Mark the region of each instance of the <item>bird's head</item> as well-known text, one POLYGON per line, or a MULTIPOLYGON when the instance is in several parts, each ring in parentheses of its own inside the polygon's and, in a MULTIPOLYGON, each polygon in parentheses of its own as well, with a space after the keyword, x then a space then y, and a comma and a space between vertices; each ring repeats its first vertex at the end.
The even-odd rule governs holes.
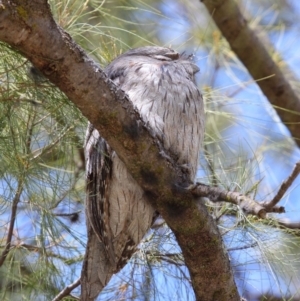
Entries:
POLYGON ((143 47, 137 48, 130 50, 122 55, 123 56, 146 56, 161 60, 167 61, 176 60, 180 58, 180 54, 174 50, 169 48, 162 47, 156 46, 147 46, 143 47))

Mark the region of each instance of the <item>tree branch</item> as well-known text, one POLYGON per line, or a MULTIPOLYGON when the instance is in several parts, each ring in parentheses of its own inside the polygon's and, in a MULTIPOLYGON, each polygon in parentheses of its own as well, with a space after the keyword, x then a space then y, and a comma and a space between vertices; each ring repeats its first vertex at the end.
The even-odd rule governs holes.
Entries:
POLYGON ((209 186, 204 184, 198 183, 191 185, 188 189, 192 194, 198 197, 206 197, 210 199, 210 201, 215 203, 220 202, 228 202, 236 205, 240 207, 245 213, 250 214, 256 215, 260 218, 265 218, 267 213, 285 213, 285 208, 281 206, 276 206, 281 199, 297 177, 300 172, 300 161, 295 164, 294 169, 287 179, 282 183, 277 193, 271 201, 260 202, 260 203, 242 194, 237 192, 227 191, 218 187, 209 186))
POLYGON ((258 202, 242 194, 237 192, 227 191, 222 189, 218 187, 212 187, 201 183, 197 183, 190 186, 189 189, 191 193, 198 197, 206 197, 210 199, 213 203, 222 202, 228 202, 236 205, 240 207, 245 213, 255 215, 261 218, 265 218, 267 213, 284 213, 285 211, 284 207, 280 206, 274 206, 278 203, 276 203, 272 206, 270 206, 271 202, 262 203, 258 203, 258 202))
POLYGON ((57 301, 62 300, 62 299, 70 294, 72 290, 79 286, 81 282, 80 278, 79 277, 76 281, 71 284, 67 286, 53 299, 51 300, 53 301, 57 301))
POLYGON ((22 181, 19 181, 17 189, 13 200, 12 203, 11 215, 10 220, 6 242, 4 249, 0 257, 0 267, 2 266, 8 254, 11 247, 11 243, 16 217, 18 205, 20 201, 20 197, 23 190, 23 185, 22 181))
POLYGON ((300 146, 299 116, 300 110, 300 101, 298 96, 292 88, 280 69, 273 60, 265 48, 263 44, 258 38, 253 30, 249 26, 241 12, 235 0, 201 0, 204 4, 218 27, 228 42, 231 48, 240 60, 245 66, 254 80, 258 80, 257 84, 273 106, 277 112, 282 121, 290 131, 291 135, 295 138, 296 143, 300 146))
POLYGON ((264 203, 263 206, 267 208, 271 208, 275 206, 282 198, 288 189, 292 184, 299 174, 300 172, 300 161, 296 163, 294 168, 290 176, 282 183, 280 188, 277 193, 271 201, 269 202, 264 203))

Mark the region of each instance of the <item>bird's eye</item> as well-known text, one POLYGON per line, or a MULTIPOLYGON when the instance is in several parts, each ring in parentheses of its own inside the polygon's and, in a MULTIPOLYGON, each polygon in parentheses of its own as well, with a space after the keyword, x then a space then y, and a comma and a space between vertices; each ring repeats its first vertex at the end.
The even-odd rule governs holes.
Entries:
POLYGON ((163 55, 173 60, 175 60, 179 59, 179 53, 175 52, 170 52, 166 53, 163 55))
POLYGON ((172 59, 171 58, 164 55, 153 55, 152 57, 158 60, 165 61, 171 61, 172 59))
POLYGON ((152 56, 153 58, 164 61, 168 61, 175 60, 179 59, 179 54, 176 52, 169 52, 167 53, 155 55, 152 56))

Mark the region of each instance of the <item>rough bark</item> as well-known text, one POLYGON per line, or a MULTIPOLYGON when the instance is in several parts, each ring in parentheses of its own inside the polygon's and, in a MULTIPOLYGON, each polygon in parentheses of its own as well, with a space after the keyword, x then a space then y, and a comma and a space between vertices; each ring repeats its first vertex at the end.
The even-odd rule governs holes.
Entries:
MULTIPOLYGON (((197 300, 239 300, 238 292, 234 283, 228 257, 223 247, 222 240, 216 225, 203 204, 196 205, 193 195, 180 188, 184 184, 189 183, 185 171, 176 166, 171 158, 167 160, 160 155, 160 149, 145 127, 122 91, 118 90, 112 82, 108 80, 104 72, 90 59, 86 55, 82 49, 76 45, 69 35, 56 24, 52 17, 47 1, 43 0, 0 1, 0 40, 9 44, 25 56, 48 78, 61 89, 99 131, 117 153, 133 176, 147 194, 154 207, 157 208, 173 231, 181 248, 190 273, 197 300)), ((172 154, 166 154, 172 158, 172 154)))
POLYGON ((259 80, 257 83, 276 111, 278 115, 289 130, 298 145, 300 145, 299 117, 300 109, 300 102, 299 98, 285 77, 253 30, 249 26, 246 20, 242 14, 235 0, 201 0, 204 4, 215 22, 235 53, 248 70, 254 80, 259 80))

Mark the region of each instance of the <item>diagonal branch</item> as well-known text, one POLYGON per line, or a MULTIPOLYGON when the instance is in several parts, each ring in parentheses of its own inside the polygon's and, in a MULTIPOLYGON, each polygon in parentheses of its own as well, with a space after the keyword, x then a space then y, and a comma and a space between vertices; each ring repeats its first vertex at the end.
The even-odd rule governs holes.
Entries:
POLYGON ((227 191, 222 189, 218 187, 213 187, 203 184, 197 183, 188 188, 191 192, 191 193, 198 197, 206 197, 210 199, 213 203, 220 202, 228 202, 236 205, 240 207, 245 213, 255 215, 261 218, 265 218, 267 213, 284 213, 285 211, 284 207, 280 206, 274 206, 278 203, 276 203, 272 206, 269 205, 269 203, 260 203, 242 194, 237 192, 227 191))
POLYGON ((267 208, 271 208, 275 206, 281 199, 284 195, 288 189, 292 184, 299 174, 300 172, 300 161, 296 163, 294 168, 290 176, 282 183, 280 188, 274 198, 269 202, 262 204, 267 208))
POLYGON ((23 185, 22 181, 19 181, 17 189, 14 197, 12 203, 11 215, 9 225, 5 246, 0 257, 0 267, 2 266, 9 252, 12 245, 11 243, 12 241, 13 232, 16 218, 18 205, 20 201, 20 197, 22 193, 23 189, 23 185))
POLYGON ((287 127, 295 139, 296 143, 300 146, 299 116, 300 112, 300 101, 298 96, 292 88, 290 84, 272 58, 262 43, 258 38, 245 19, 238 6, 237 1, 233 0, 201 0, 211 15, 211 16, 237 56, 245 66, 254 80, 264 79, 257 82, 263 93, 274 107, 282 121, 287 127))
POLYGON ((79 278, 71 284, 67 286, 53 299, 51 300, 54 301, 58 301, 63 299, 64 297, 69 296, 72 291, 73 290, 80 285, 81 281, 80 282, 80 278, 79 278))
POLYGON ((211 202, 228 202, 236 205, 240 207, 245 213, 250 214, 256 215, 260 218, 265 218, 267 213, 285 213, 285 208, 281 206, 276 206, 281 199, 297 177, 300 172, 300 161, 295 164, 294 169, 287 179, 283 182, 279 189, 277 193, 271 201, 260 202, 260 203, 242 194, 237 192, 227 191, 218 187, 209 186, 204 184, 198 183, 191 185, 188 189, 192 194, 198 197, 205 197, 209 198, 211 202))
MULTIPOLYGON (((0 267, 2 266, 11 248, 12 244, 12 239, 17 213, 18 206, 24 187, 23 170, 21 169, 25 168, 25 171, 28 167, 28 164, 19 164, 21 174, 18 177, 18 182, 16 190, 14 197, 12 201, 11 215, 9 225, 6 242, 4 249, 0 257, 0 267)), ((33 115, 29 115, 27 122, 27 132, 24 150, 24 152, 27 156, 30 152, 31 144, 32 140, 33 122, 36 116, 34 112, 33 115)), ((10 128, 10 133, 13 138, 14 147, 16 146, 15 135, 15 130, 12 125, 10 128)))

